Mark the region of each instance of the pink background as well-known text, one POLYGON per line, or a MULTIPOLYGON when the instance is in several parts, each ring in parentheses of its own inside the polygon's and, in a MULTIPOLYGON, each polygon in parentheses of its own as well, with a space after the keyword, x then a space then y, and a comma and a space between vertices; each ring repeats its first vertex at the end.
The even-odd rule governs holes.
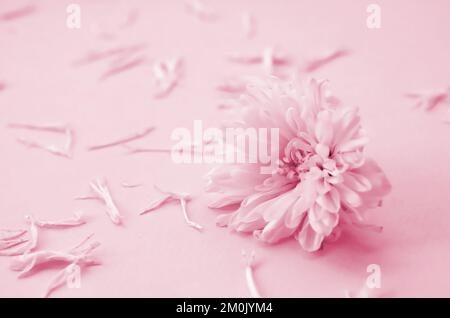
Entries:
MULTIPOLYGON (((82 289, 58 289, 54 297, 165 297, 248 297, 241 251, 255 249, 258 263, 255 274, 261 293, 269 297, 342 297, 346 289, 357 290, 367 277, 366 268, 371 262, 381 266, 383 296, 450 296, 450 210, 449 127, 441 123, 439 114, 414 110, 403 94, 411 90, 446 87, 449 83, 450 29, 450 1, 400 0, 376 1, 382 8, 382 28, 373 31, 366 27, 368 1, 267 1, 205 1, 221 15, 216 22, 205 23, 186 13, 181 1, 78 1, 82 10, 82 30, 69 30, 65 25, 67 1, 36 0, 37 12, 13 21, 0 21, 0 79, 8 85, 0 94, 0 226, 13 228, 23 225, 23 215, 28 212, 45 219, 61 219, 80 208, 88 214, 88 224, 75 229, 42 231, 39 248, 68 248, 93 231, 102 245, 97 254, 104 266, 90 268, 82 275, 82 289), (215 211, 207 209, 202 180, 210 165, 175 165, 167 154, 128 155, 120 148, 94 152, 85 151, 87 146, 130 134, 153 124, 158 129, 139 144, 146 147, 171 147, 170 134, 175 127, 192 127, 193 119, 203 119, 206 125, 217 125, 225 114, 215 108, 221 96, 213 87, 228 75, 262 74, 260 67, 233 64, 225 60, 226 53, 256 51, 275 44, 299 62, 326 50, 346 46, 354 53, 320 69, 313 75, 331 80, 332 90, 347 103, 360 107, 364 125, 372 139, 367 152, 378 161, 392 182, 393 190, 381 208, 373 212, 370 221, 386 227, 381 235, 358 231, 347 233, 336 243, 313 255, 303 252, 294 240, 273 246, 263 245, 246 236, 236 235, 215 226, 215 211), (15 141, 15 137, 47 138, 46 134, 14 130, 5 127, 9 122, 68 123, 74 127, 76 134, 75 157, 69 160, 24 147, 15 141), (103 81, 98 80, 107 67, 107 61, 76 67, 72 63, 90 51, 145 42, 146 63, 103 81), (185 59, 185 76, 169 97, 155 101, 151 94, 152 60, 176 55, 185 59), (189 204, 190 216, 206 228, 202 234, 187 226, 177 205, 171 204, 145 216, 137 216, 155 195, 153 183, 175 190, 191 192, 196 198, 189 204), (105 176, 115 199, 125 217, 123 228, 112 225, 99 203, 74 201, 74 197, 88 193, 88 182, 96 176, 105 176), (257 34, 253 40, 242 39, 241 12, 251 12, 257 23, 257 34), (117 26, 133 8, 140 12, 136 24, 119 30, 117 26), (99 28, 114 32, 114 39, 100 39, 94 31, 99 28), (119 185, 123 182, 145 184, 141 188, 125 189, 119 185)), ((6 258, 0 258, 0 297, 34 297, 41 296, 57 269, 44 270, 26 279, 17 279, 6 258)), ((31 2, 1 0, 0 13, 31 2)))

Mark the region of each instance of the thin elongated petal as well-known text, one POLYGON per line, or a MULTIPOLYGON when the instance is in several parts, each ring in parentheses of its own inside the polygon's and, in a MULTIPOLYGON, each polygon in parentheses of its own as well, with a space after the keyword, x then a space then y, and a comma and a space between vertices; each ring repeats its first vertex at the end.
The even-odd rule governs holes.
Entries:
POLYGON ((66 284, 71 276, 74 275, 77 270, 79 270, 79 266, 76 264, 70 264, 56 275, 52 280, 47 288, 45 292, 44 297, 45 298, 49 297, 54 291, 66 284))
POLYGON ((248 255, 244 252, 242 253, 243 255, 246 259, 245 276, 248 289, 252 298, 261 298, 261 296, 256 284, 254 276, 254 265, 255 253, 253 250, 250 255, 248 255))
POLYGON ((114 224, 119 225, 122 223, 122 216, 117 207, 104 180, 97 179, 90 183, 91 188, 95 193, 98 197, 98 198, 102 200, 105 205, 105 210, 110 219, 114 224))
POLYGON ((18 245, 13 246, 13 248, 9 248, 6 250, 0 250, 0 256, 14 256, 23 254, 28 253, 32 251, 37 247, 38 241, 38 229, 35 223, 34 219, 31 215, 27 215, 25 218, 28 224, 27 237, 26 242, 21 243, 18 245))
POLYGON ((423 106, 426 111, 432 111, 442 104, 450 104, 450 87, 442 89, 427 90, 420 92, 413 92, 405 94, 405 97, 415 100, 415 106, 418 107, 423 106))
POLYGON ((24 123, 20 123, 14 122, 16 123, 9 123, 8 126, 9 128, 20 129, 39 131, 52 132, 54 133, 65 134, 67 129, 67 126, 62 124, 46 124, 24 123))
POLYGON ((183 214, 184 217, 187 224, 192 227, 198 230, 202 230, 203 228, 201 225, 191 220, 188 215, 187 210, 186 200, 182 199, 180 201, 183 214))
POLYGON ((184 192, 176 192, 172 191, 164 190, 159 187, 155 185, 154 187, 163 194, 163 197, 152 202, 150 206, 140 214, 144 214, 148 212, 152 211, 157 208, 170 201, 179 201, 183 215, 185 220, 188 225, 198 230, 202 230, 203 228, 201 225, 191 220, 190 219, 187 212, 187 201, 191 200, 191 194, 184 192))
POLYGON ((0 250, 3 250, 11 248, 23 243, 28 242, 28 239, 22 238, 17 238, 19 239, 4 240, 0 241, 0 250))
POLYGON ((345 56, 349 55, 350 51, 343 49, 338 49, 322 56, 312 59, 306 63, 303 67, 303 69, 307 72, 312 72, 337 59, 345 56))
POLYGON ((33 4, 29 4, 24 6, 13 9, 13 10, 0 13, 0 21, 10 21, 22 18, 30 15, 36 12, 37 11, 37 7, 33 4))
POLYGON ((93 51, 89 52, 83 57, 73 63, 74 65, 79 66, 88 64, 108 59, 114 57, 120 57, 129 56, 137 53, 141 51, 146 48, 146 44, 138 43, 140 44, 135 44, 128 46, 121 46, 109 48, 105 50, 99 51, 93 51))
POLYGON ((38 227, 47 228, 64 228, 80 226, 86 223, 86 222, 83 218, 83 212, 79 211, 77 211, 72 218, 65 219, 56 221, 50 221, 36 220, 36 224, 38 227))
POLYGON ((145 63, 147 59, 146 58, 145 56, 141 56, 125 61, 118 65, 114 65, 101 75, 99 79, 101 81, 105 80, 111 77, 122 73, 131 69, 133 69, 145 63))
POLYGON ((87 149, 91 151, 104 149, 106 148, 113 147, 129 143, 143 138, 150 134, 150 133, 154 131, 155 128, 152 126, 146 128, 141 131, 134 133, 130 135, 113 141, 91 146, 87 149))
POLYGON ((132 183, 122 182, 121 185, 122 187, 131 189, 133 188, 137 188, 142 186, 142 184, 138 183, 132 183))
POLYGON ((37 252, 24 254, 14 258, 10 266, 11 269, 15 271, 20 271, 18 277, 20 278, 25 276, 29 274, 37 265, 41 265, 50 262, 59 261, 72 262, 76 259, 74 256, 62 252, 50 251, 39 251, 37 252))
POLYGON ((0 229, 0 240, 10 240, 15 239, 24 235, 24 234, 28 231, 24 229, 14 230, 4 229, 0 229))
POLYGON ((152 211, 158 208, 167 202, 172 200, 172 196, 170 195, 164 195, 162 198, 152 201, 146 209, 140 213, 141 215, 152 211))
POLYGON ((58 124, 45 124, 23 123, 9 123, 8 128, 21 129, 42 132, 48 132, 65 135, 65 143, 61 146, 53 144, 46 144, 33 140, 26 138, 18 138, 16 141, 23 145, 30 148, 35 148, 43 150, 55 155, 70 158, 72 157, 73 146, 74 132, 68 125, 58 124))
POLYGON ((36 252, 26 253, 13 258, 10 269, 14 271, 20 271, 18 278, 20 278, 30 274, 32 270, 39 266, 54 263, 56 262, 69 264, 72 263, 76 263, 80 265, 96 265, 98 262, 91 259, 91 253, 101 244, 98 242, 93 242, 83 249, 79 250, 79 248, 64 251, 42 250, 36 252))
POLYGON ((70 156, 65 149, 61 149, 59 146, 53 145, 46 145, 39 142, 38 142, 23 138, 19 138, 18 137, 17 142, 29 148, 34 148, 43 150, 48 152, 54 155, 63 157, 68 158, 70 158, 70 156))

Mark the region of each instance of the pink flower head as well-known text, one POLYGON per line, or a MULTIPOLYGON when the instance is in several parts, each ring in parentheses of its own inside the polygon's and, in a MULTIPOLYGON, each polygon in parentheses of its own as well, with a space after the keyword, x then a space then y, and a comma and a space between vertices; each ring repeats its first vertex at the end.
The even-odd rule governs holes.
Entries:
POLYGON ((325 81, 310 80, 303 88, 297 81, 286 83, 274 78, 248 86, 246 93, 240 98, 239 118, 234 125, 243 128, 279 128, 278 161, 272 174, 261 174, 261 163, 224 164, 212 169, 208 175, 207 191, 214 193, 217 197, 209 206, 213 208, 221 208, 239 206, 236 210, 219 216, 217 225, 226 226, 238 232, 252 233, 260 241, 274 243, 294 235, 304 250, 312 252, 320 248, 325 239, 335 238, 340 232, 344 224, 366 226, 364 213, 367 209, 378 207, 381 203, 382 199, 390 190, 390 185, 384 173, 374 161, 365 157, 364 148, 368 140, 361 126, 357 109, 345 107, 328 90, 325 81))

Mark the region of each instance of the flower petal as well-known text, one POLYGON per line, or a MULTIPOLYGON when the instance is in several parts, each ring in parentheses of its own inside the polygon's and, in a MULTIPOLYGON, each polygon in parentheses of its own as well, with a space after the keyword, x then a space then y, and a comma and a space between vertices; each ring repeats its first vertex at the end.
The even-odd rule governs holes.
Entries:
POLYGON ((330 191, 326 192, 326 193, 319 196, 317 198, 316 202, 323 208, 333 213, 337 213, 339 211, 340 207, 340 198, 339 193, 335 188, 331 188, 330 191))
POLYGON ((307 222, 303 227, 301 231, 298 234, 296 238, 304 250, 309 252, 313 252, 319 250, 322 244, 324 237, 322 234, 319 234, 313 230, 309 223, 307 222))
POLYGON ((318 142, 318 143, 322 144, 326 146, 329 146, 332 140, 333 136, 333 129, 331 119, 331 112, 327 111, 321 111, 317 116, 317 120, 315 128, 315 135, 318 142))
POLYGON ((344 184, 350 188, 351 189, 358 192, 367 192, 371 190, 372 189, 372 185, 369 179, 367 178, 363 175, 355 173, 349 172, 345 174, 344 175, 344 184))
POLYGON ((355 208, 361 206, 362 204, 362 199, 360 195, 346 186, 342 184, 340 184, 336 186, 339 191, 341 199, 342 200, 346 203, 355 208))
POLYGON ((223 208, 232 205, 236 204, 240 204, 245 197, 244 195, 225 195, 227 196, 220 197, 220 198, 209 203, 208 206, 210 208, 215 208, 213 209, 219 208, 223 208))
POLYGON ((284 218, 282 218, 273 220, 266 225, 262 231, 255 231, 254 234, 255 237, 260 240, 267 243, 275 243, 283 239, 288 237, 294 233, 296 229, 294 228, 289 228, 285 226, 284 222, 284 218))

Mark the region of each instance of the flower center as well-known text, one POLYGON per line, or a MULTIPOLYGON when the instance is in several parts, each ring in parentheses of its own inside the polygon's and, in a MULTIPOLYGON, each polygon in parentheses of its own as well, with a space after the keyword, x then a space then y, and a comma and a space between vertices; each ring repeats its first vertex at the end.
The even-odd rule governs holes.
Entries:
POLYGON ((331 157, 331 153, 327 153, 327 155, 322 154, 318 154, 314 147, 300 138, 294 138, 286 145, 284 156, 280 162, 279 169, 277 173, 295 181, 300 182, 306 174, 314 174, 316 178, 323 177, 327 178, 339 174, 336 161, 331 157))

